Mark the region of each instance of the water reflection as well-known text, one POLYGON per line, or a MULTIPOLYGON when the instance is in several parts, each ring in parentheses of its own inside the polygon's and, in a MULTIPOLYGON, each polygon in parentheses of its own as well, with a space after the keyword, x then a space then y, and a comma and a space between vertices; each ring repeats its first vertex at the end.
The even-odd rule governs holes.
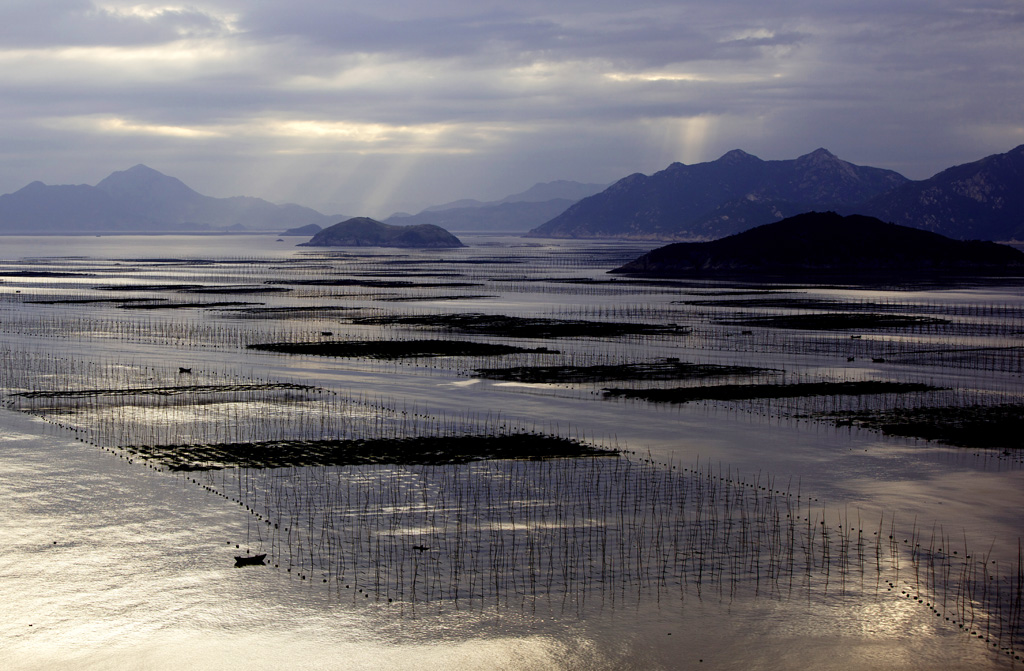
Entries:
POLYGON ((724 599, 681 592, 657 605, 634 602, 623 608, 595 602, 582 618, 553 613, 535 615, 507 609, 433 613, 428 609, 396 615, 394 607, 339 600, 331 590, 271 570, 231 568, 234 544, 244 533, 237 510, 198 490, 92 449, 39 435, 35 423, 3 412, 0 492, 9 512, 0 518, 6 544, 0 565, 0 589, 6 608, 3 638, 7 668, 174 668, 243 669, 262 664, 287 668, 786 668, 797 661, 815 668, 982 668, 998 663, 999 657, 934 622, 924 608, 880 590, 877 598, 724 599))
MULTIPOLYGON (((0 640, 11 668, 251 668, 257 665, 321 668, 856 668, 998 667, 1007 655, 954 624, 991 606, 979 595, 931 601, 939 538, 946 555, 937 565, 953 579, 966 561, 948 557, 949 538, 986 552, 995 534, 1000 579, 1009 576, 1020 498, 1020 462, 991 454, 915 444, 793 417, 809 404, 743 402, 671 407, 597 401, 599 386, 509 385, 466 378, 494 360, 437 359, 396 362, 296 359, 244 352, 250 341, 306 341, 343 328, 350 337, 421 338, 414 329, 344 324, 346 313, 494 311, 693 326, 663 339, 565 339, 561 353, 523 356, 507 365, 599 365, 684 357, 699 363, 778 366, 794 379, 928 379, 981 397, 1019 394, 1019 353, 976 351, 1019 335, 1021 297, 1012 286, 918 293, 797 287, 803 297, 915 314, 952 313, 960 320, 942 335, 933 322, 910 334, 797 333, 794 329, 720 324, 736 307, 676 303, 723 290, 709 285, 612 283, 602 277, 611 260, 635 255, 633 248, 576 244, 516 248, 507 241, 441 258, 385 253, 300 256, 247 239, 240 254, 270 261, 208 262, 219 248, 135 239, 96 257, 136 259, 123 265, 79 258, 72 278, 12 278, 7 289, 83 303, 36 303, 3 291, 5 345, 40 359, 42 354, 95 363, 111 377, 136 380, 185 364, 206 380, 296 380, 365 396, 342 414, 328 401, 292 398, 192 400, 63 414, 47 409, 53 426, 2 413, 0 591, 7 610, 0 640), (394 468, 353 477, 353 470, 287 473, 232 471, 195 478, 211 490, 74 440, 98 421, 111 429, 90 439, 111 449, 127 444, 113 430, 203 442, 213 435, 255 438, 284 428, 299 406, 310 424, 324 416, 397 426, 404 411, 464 417, 467 408, 495 409, 543 427, 615 438, 660 475, 630 480, 620 471, 584 478, 530 464, 463 475, 394 468), (723 471, 751 484, 775 474, 778 489, 815 505, 788 509, 759 490, 727 511, 693 497, 678 516, 679 492, 723 471), (368 281, 410 270, 449 278, 457 260, 460 277, 488 284, 480 296, 464 300, 443 287, 374 288, 368 281), (876 559, 878 519, 898 518, 900 568, 876 559), (185 288, 246 287, 236 298, 263 306, 170 306, 223 300, 185 288), (264 543, 280 567, 233 569, 233 556, 264 543), (700 478, 666 484, 665 465, 707 465, 700 478), (787 547, 813 558, 812 571, 781 573, 787 547), (249 292, 268 279, 300 279, 292 292, 249 292), (592 563, 602 542, 619 551, 611 572, 592 563), (378 539, 391 554, 390 572, 378 579, 378 539), (357 497, 374 503, 372 516, 352 512, 357 497), (301 539, 267 529, 287 519, 301 539), (432 557, 445 544, 474 554, 432 557), (451 505, 459 491, 464 504, 490 496, 495 505, 451 505), (172 261, 142 262, 163 245, 172 261), (701 552, 709 551, 707 573, 695 578, 701 552), (429 510, 449 515, 443 522, 421 519, 429 510), (458 483, 438 502, 444 477, 458 483), (694 527, 710 531, 691 542, 685 533, 694 527), (661 494, 638 496, 641 481, 661 494), (815 530, 787 525, 786 513, 815 530), (294 572, 282 561, 292 544, 294 572), (828 554, 819 522, 828 522, 828 554)), ((55 384, 88 386, 91 370, 72 378, 52 368, 55 384)), ((42 383, 31 364, 25 380, 3 379, 4 387, 42 383)), ((50 258, 35 269, 54 270, 69 262, 50 258)), ((806 307, 777 305, 770 309, 799 315, 806 307)), ((899 406, 898 398, 870 402, 899 406)))

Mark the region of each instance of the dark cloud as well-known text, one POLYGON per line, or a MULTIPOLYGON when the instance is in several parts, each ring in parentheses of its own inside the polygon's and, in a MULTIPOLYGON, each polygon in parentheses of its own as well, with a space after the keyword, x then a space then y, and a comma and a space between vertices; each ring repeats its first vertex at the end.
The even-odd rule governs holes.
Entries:
POLYGON ((0 193, 39 179, 50 182, 96 182, 108 173, 143 161, 216 196, 250 193, 341 212, 373 206, 380 215, 462 197, 498 198, 544 180, 610 181, 635 171, 652 172, 674 161, 710 160, 737 146, 766 158, 790 158, 824 145, 846 160, 898 169, 912 177, 925 177, 942 168, 1024 143, 1023 6, 1002 0, 823 3, 818 0, 767 1, 585 0, 502 2, 482 0, 395 1, 363 5, 315 0, 207 0, 197 5, 113 0, 9 0, 0 5, 0 193))
POLYGON ((88 0, 6 0, 0 7, 0 44, 5 48, 18 47, 35 49, 53 47, 96 46, 117 46, 159 44, 187 37, 196 37, 216 34, 224 28, 221 22, 199 10, 171 8, 133 13, 130 9, 120 12, 99 6, 88 0))
POLYGON ((624 12, 602 15, 590 4, 579 14, 569 12, 563 4, 555 15, 548 6, 537 15, 524 14, 521 6, 515 15, 504 9, 497 12, 442 16, 381 17, 319 2, 298 13, 280 5, 262 6, 247 14, 238 26, 252 39, 298 40, 331 52, 356 52, 420 58, 462 58, 485 62, 522 63, 540 59, 599 59, 635 67, 655 67, 697 60, 726 60, 755 58, 764 48, 795 44, 806 35, 792 29, 769 36, 731 38, 738 24, 702 25, 699 13, 682 4, 662 3, 657 13, 624 12))

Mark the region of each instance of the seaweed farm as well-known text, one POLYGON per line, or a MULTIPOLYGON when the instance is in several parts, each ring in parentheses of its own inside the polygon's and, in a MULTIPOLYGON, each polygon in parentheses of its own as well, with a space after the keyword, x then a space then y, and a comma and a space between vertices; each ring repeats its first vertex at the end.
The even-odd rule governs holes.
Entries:
MULTIPOLYGON (((307 637, 374 665, 418 666, 412 653, 443 639, 465 647, 465 665, 517 668, 749 668, 761 657, 778 659, 762 668, 787 668, 785 646, 824 668, 924 668, 955 660, 948 668, 1016 668, 1024 651, 1024 568, 1019 511, 1024 501, 1024 291, 1016 279, 872 286, 645 279, 606 274, 649 248, 640 243, 539 241, 468 235, 466 248, 424 251, 287 248, 266 236, 240 236, 229 243, 196 238, 90 240, 83 255, 72 238, 43 243, 13 237, 0 264, 0 460, 11 476, 1 487, 13 507, 2 528, 15 541, 0 570, 20 633, 5 632, 20 660, 34 658, 40 639, 66 645, 85 637, 99 667, 105 650, 127 650, 155 637, 166 645, 192 622, 239 621, 315 666, 307 637), (85 556, 90 569, 68 591, 91 594, 85 620, 43 587, 85 556), (122 581, 139 591, 132 609, 110 602, 122 581), (340 629, 363 633, 335 641, 340 629)), ((244 665, 212 652, 210 668, 252 667, 248 633, 228 623, 218 630, 244 665)))

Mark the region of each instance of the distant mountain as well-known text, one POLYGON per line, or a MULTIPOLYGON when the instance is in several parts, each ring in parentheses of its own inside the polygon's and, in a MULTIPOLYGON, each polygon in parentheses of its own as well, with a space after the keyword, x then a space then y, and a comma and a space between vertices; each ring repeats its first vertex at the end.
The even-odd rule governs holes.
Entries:
POLYGON ((138 165, 124 171, 115 172, 95 185, 49 186, 37 181, 12 194, 0 196, 0 233, 109 233, 199 231, 231 228, 235 230, 278 230, 290 226, 315 224, 327 225, 338 220, 339 216, 328 216, 298 205, 277 205, 258 198, 247 197, 215 198, 199 194, 177 179, 142 165, 138 165))
POLYGON ((397 214, 388 218, 385 222, 395 224, 431 224, 458 231, 494 231, 525 232, 555 217, 579 199, 592 195, 604 189, 605 185, 560 180, 555 182, 539 183, 523 192, 508 196, 500 200, 486 202, 470 199, 465 199, 430 207, 415 215, 397 214))
POLYGON ((833 212, 809 212, 709 242, 674 243, 654 250, 610 272, 663 277, 702 275, 818 275, 825 274, 861 277, 880 274, 903 276, 924 273, 1014 274, 1024 276, 1024 252, 993 242, 955 240, 929 231, 885 223, 875 218, 861 215, 842 216, 833 212))
POLYGON ((525 191, 508 196, 496 202, 496 204, 519 202, 542 202, 560 199, 576 201, 597 193, 607 188, 608 184, 584 183, 565 180, 557 180, 552 182, 537 183, 525 191))
POLYGON ((609 184, 583 183, 565 180, 558 180, 550 182, 537 183, 525 191, 510 195, 495 201, 481 201, 473 199, 464 199, 426 208, 423 212, 448 210, 452 209, 485 207, 507 203, 524 202, 541 202, 553 200, 568 200, 574 202, 599 192, 606 188, 609 184))
POLYGON ((556 199, 542 202, 516 202, 449 209, 437 211, 424 211, 416 215, 400 216, 393 216, 387 219, 387 223, 403 225, 427 224, 457 231, 493 231, 524 232, 553 218, 572 205, 574 201, 565 199, 556 199))
POLYGON ((322 227, 316 224, 311 224, 299 227, 291 228, 280 233, 281 236, 310 236, 314 235, 320 231, 322 227))
POLYGON ((611 237, 646 239, 713 239, 810 210, 845 209, 910 181, 894 171, 855 165, 839 159, 823 148, 795 159, 765 161, 739 150, 730 151, 715 161, 691 165, 676 163, 651 176, 636 174, 626 177, 599 193, 581 200, 553 219, 530 231, 533 236, 570 238, 611 237))
POLYGON ((906 183, 890 192, 867 201, 856 210, 895 223, 925 229, 960 239, 1024 240, 1024 144, 1004 154, 991 155, 978 161, 951 167, 926 180, 906 183))
POLYGON ((147 232, 161 230, 161 223, 152 216, 142 216, 130 211, 109 194, 104 191, 88 185, 71 185, 49 186, 37 181, 13 193, 0 196, 0 233, 47 234, 65 233, 124 232, 134 231, 147 232))
POLYGON ((365 217, 355 217, 326 228, 315 234, 309 242, 297 245, 315 247, 368 247, 437 248, 464 247, 460 240, 443 229, 432 225, 397 226, 387 224, 365 217))

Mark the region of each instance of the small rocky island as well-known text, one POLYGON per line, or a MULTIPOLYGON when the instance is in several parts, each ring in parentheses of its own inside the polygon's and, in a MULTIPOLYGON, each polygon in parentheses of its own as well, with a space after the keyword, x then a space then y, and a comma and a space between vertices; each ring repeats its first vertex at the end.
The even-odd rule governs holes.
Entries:
POLYGON ((426 224, 411 226, 399 226, 386 224, 367 217, 356 217, 339 223, 324 229, 315 234, 311 240, 297 246, 328 247, 388 247, 411 248, 456 248, 465 246, 459 239, 444 229, 434 225, 426 224))
POLYGON ((660 277, 680 277, 704 275, 828 275, 843 276, 923 274, 1024 275, 1024 253, 1006 245, 983 241, 959 241, 928 231, 886 223, 872 217, 857 215, 842 216, 834 212, 808 212, 713 241, 671 244, 654 250, 610 272, 660 277))

